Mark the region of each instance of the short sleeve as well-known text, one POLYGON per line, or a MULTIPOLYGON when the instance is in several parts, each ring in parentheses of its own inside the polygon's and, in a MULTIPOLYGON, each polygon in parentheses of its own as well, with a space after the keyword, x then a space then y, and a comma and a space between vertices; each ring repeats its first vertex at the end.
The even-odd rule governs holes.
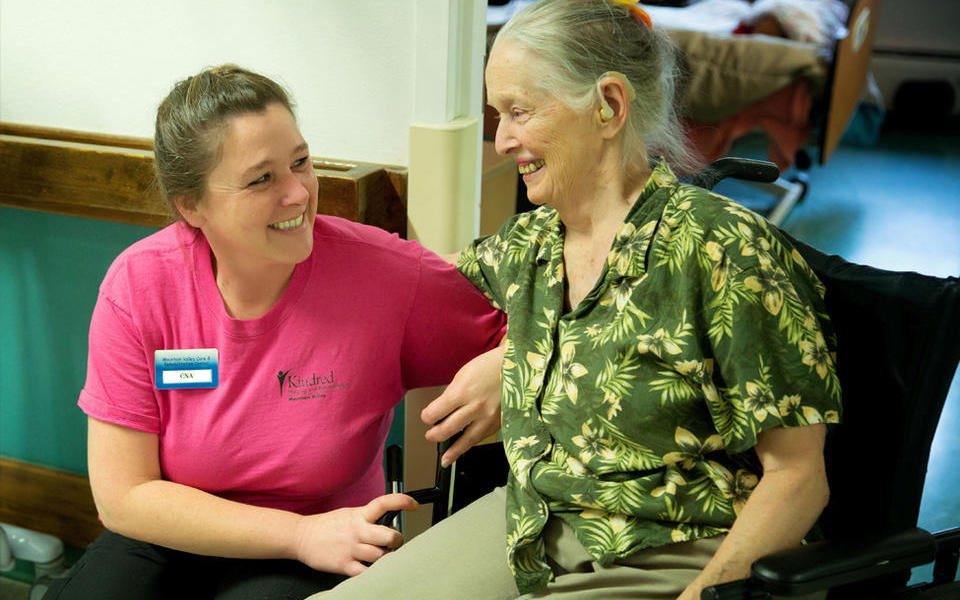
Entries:
POLYGON ((506 306, 503 285, 511 283, 517 269, 531 262, 526 254, 530 252, 537 252, 544 230, 541 228, 550 215, 541 207, 540 209, 515 215, 504 224, 496 234, 479 238, 462 250, 457 262, 457 268, 497 307, 502 308, 506 306))
POLYGON ((488 299, 493 306, 500 308, 504 306, 497 276, 497 265, 481 261, 481 256, 488 257, 497 253, 500 242, 499 236, 489 236, 476 240, 460 252, 457 263, 457 268, 488 299))
POLYGON ((91 319, 86 380, 79 397, 79 406, 89 417, 149 433, 160 433, 159 411, 153 388, 153 373, 142 344, 132 325, 130 316, 101 292, 91 319))
POLYGON ((759 432, 775 427, 790 427, 839 422, 841 412, 839 383, 835 366, 835 342, 830 323, 815 278, 797 253, 758 251, 756 263, 746 268, 714 248, 714 257, 719 259, 711 272, 705 274, 702 287, 708 290, 704 316, 708 319, 708 333, 715 360, 713 375, 717 393, 707 399, 712 418, 730 453, 741 452, 755 446, 759 432))
POLYGON ((505 331, 506 316, 498 310, 453 266, 431 252, 423 249, 420 261, 417 287, 405 329, 402 350, 402 364, 403 382, 406 389, 446 384, 463 365, 475 356, 496 346, 505 331))

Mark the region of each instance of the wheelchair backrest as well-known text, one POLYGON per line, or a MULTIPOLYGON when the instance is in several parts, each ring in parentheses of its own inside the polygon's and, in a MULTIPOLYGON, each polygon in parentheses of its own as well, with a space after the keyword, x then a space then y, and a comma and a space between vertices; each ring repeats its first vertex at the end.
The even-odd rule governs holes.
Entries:
POLYGON ((820 521, 828 538, 916 525, 933 436, 960 357, 960 279, 931 277, 912 272, 892 272, 847 262, 839 257, 825 254, 796 240, 792 240, 826 287, 826 304, 838 337, 837 364, 843 399, 843 419, 828 435, 826 453, 831 500, 820 521))

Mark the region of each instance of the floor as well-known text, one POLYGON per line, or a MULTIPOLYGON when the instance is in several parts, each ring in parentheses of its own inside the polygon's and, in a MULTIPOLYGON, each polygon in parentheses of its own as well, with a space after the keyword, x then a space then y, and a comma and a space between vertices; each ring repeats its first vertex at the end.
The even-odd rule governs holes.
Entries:
MULTIPOLYGON (((894 126, 884 128, 876 145, 866 147, 843 145, 824 167, 813 166, 809 172, 810 184, 808 195, 785 219, 781 227, 801 240, 826 252, 839 255, 851 261, 892 270, 910 270, 937 276, 960 276, 960 200, 956 192, 960 187, 960 126, 954 124, 932 130, 894 126)), ((954 378, 932 447, 919 519, 920 527, 934 532, 960 526, 960 470, 950 461, 960 454, 960 374, 954 378)), ((767 148, 763 137, 749 137, 737 142, 730 154, 763 159, 767 148)), ((757 193, 745 187, 722 188, 725 182, 717 186, 717 191, 736 198, 758 198, 757 193)), ((933 565, 914 569, 912 582, 929 581, 933 565)))
POLYGON ((5 577, 0 577, 0 600, 26 600, 29 598, 30 588, 29 584, 3 576, 5 577))
MULTIPOLYGON (((0 577, 0 600, 40 600, 47 589, 47 582, 34 586, 33 583, 37 577, 33 562, 17 559, 12 571, 2 573, 0 577)), ((82 555, 82 550, 68 546, 64 552, 64 569, 76 562, 82 555)))

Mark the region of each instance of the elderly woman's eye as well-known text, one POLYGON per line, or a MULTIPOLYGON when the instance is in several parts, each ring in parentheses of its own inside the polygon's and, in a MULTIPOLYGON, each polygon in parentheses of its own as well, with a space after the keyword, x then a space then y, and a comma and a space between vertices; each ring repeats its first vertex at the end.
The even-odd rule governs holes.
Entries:
POLYGON ((248 185, 251 186, 262 184, 268 182, 271 174, 267 173, 249 183, 248 185))

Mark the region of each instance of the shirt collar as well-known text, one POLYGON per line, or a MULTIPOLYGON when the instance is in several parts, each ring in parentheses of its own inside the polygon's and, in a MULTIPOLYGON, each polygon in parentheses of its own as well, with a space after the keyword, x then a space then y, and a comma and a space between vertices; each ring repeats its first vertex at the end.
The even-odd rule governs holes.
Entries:
POLYGON ((662 159, 653 169, 643 190, 618 230, 607 258, 607 266, 610 274, 616 277, 637 277, 643 275, 646 270, 647 251, 657 228, 665 201, 679 184, 677 178, 662 159))
MULTIPOLYGON (((662 158, 654 167, 645 186, 617 232, 607 258, 607 264, 610 274, 616 277, 636 277, 644 274, 646 269, 646 254, 667 198, 680 183, 662 158), (662 201, 647 202, 655 196, 662 201), (664 193, 658 194, 662 189, 664 193)), ((562 229, 563 225, 556 211, 552 210, 543 228, 544 234, 537 255, 537 262, 542 264, 550 261, 555 246, 563 242, 562 229)))
POLYGON ((557 212, 551 208, 551 213, 544 225, 542 238, 536 258, 538 264, 543 264, 549 262, 553 253, 553 248, 558 244, 562 245, 563 240, 562 233, 562 223, 557 212))

